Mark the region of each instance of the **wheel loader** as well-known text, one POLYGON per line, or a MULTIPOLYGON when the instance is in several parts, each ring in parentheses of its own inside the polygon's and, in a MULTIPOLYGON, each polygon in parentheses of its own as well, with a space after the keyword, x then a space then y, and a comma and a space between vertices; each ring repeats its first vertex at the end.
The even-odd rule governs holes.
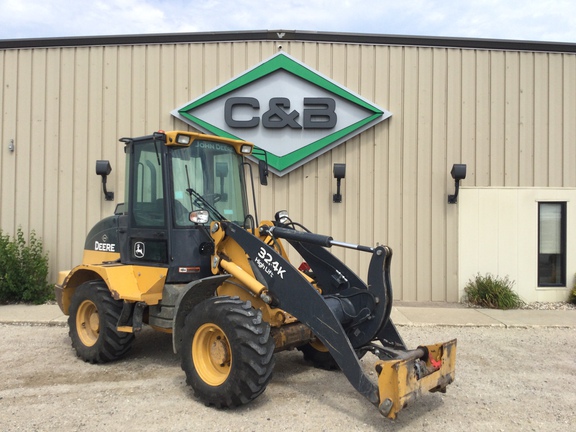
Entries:
MULTIPOLYGON (((69 333, 76 355, 88 363, 111 362, 125 355, 144 324, 171 335, 174 353, 179 353, 186 380, 200 401, 218 408, 231 408, 251 402, 266 389, 274 370, 276 352, 296 348, 315 367, 341 370, 353 387, 388 418, 394 419, 402 408, 427 391, 445 391, 455 376, 456 340, 408 349, 390 318, 393 297, 390 276, 392 249, 386 246, 371 247, 336 241, 330 236, 313 233, 281 211, 271 220, 259 221, 255 206, 254 177, 267 184, 267 165, 263 156, 255 176, 245 157, 258 150, 249 142, 184 131, 157 132, 145 137, 122 138, 126 156, 125 202, 116 206, 114 214, 98 222, 87 235, 81 264, 69 271, 60 272, 55 291, 60 308, 68 317, 69 333), (366 283, 329 251, 334 247, 350 248, 371 256, 366 283), (361 366, 360 359, 369 352, 374 357, 377 380, 371 379, 361 366), (289 244, 304 262, 298 268, 290 262, 287 251, 289 244), (249 197, 253 204, 253 214, 249 213, 249 197)), ((97 161, 96 172, 101 176, 106 200, 113 197, 106 189, 106 177, 112 171, 108 161, 97 161)))

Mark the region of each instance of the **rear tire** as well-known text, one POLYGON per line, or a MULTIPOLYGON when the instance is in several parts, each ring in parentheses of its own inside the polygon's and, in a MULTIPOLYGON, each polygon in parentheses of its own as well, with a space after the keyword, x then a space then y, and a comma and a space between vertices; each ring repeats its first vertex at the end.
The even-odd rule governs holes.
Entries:
POLYGON ((251 304, 234 297, 221 296, 208 299, 196 306, 186 318, 183 334, 181 366, 186 374, 188 384, 193 388, 195 395, 207 405, 213 405, 219 408, 226 408, 240 406, 253 400, 263 392, 271 378, 274 366, 274 341, 270 334, 270 325, 262 319, 262 313, 252 308, 251 304))
POLYGON ((124 355, 130 350, 134 337, 133 333, 118 332, 116 329, 119 317, 122 310, 122 301, 114 300, 106 284, 102 281, 89 281, 80 285, 76 290, 72 298, 68 320, 70 337, 77 356, 90 363, 104 363, 116 360, 124 355))
POLYGON ((339 370, 340 368, 338 364, 328 350, 320 341, 316 340, 312 342, 297 348, 303 353, 304 360, 310 362, 314 367, 326 370, 339 370))

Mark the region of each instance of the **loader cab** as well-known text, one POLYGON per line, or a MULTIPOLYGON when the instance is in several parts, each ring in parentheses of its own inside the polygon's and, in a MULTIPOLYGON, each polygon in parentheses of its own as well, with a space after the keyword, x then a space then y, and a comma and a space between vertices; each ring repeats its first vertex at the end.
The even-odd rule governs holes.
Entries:
POLYGON ((213 220, 225 219, 241 224, 249 217, 246 190, 244 155, 250 154, 253 148, 250 143, 189 132, 161 132, 141 138, 124 138, 126 158, 125 202, 119 219, 120 255, 122 264, 168 267, 167 283, 185 283, 211 275, 209 264, 211 240, 208 231, 209 223, 213 220))

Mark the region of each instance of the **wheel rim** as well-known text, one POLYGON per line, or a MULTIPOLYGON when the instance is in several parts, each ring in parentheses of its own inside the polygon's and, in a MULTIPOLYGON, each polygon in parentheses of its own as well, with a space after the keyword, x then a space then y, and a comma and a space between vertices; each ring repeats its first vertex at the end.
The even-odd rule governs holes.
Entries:
POLYGON ((308 344, 311 346, 311 347, 320 352, 330 352, 320 340, 316 338, 308 344))
POLYGON ((81 304, 78 310, 76 318, 76 326, 78 335, 82 343, 86 346, 93 346, 97 341, 99 337, 100 323, 97 306, 90 300, 84 300, 81 304))
POLYGON ((220 327, 212 323, 208 323, 201 326, 195 334, 192 346, 192 357, 195 368, 202 380, 209 385, 213 386, 217 386, 223 383, 229 375, 231 367, 232 359, 231 348, 227 337, 220 327))

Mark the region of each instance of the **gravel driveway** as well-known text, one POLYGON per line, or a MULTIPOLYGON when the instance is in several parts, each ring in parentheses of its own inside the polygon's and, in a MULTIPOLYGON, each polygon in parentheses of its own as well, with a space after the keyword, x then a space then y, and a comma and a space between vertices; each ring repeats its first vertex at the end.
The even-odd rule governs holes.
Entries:
MULTIPOLYGON (((382 417, 376 408, 356 392, 341 373, 318 370, 306 365, 298 351, 278 353, 274 376, 265 393, 250 405, 238 409, 221 411, 206 407, 195 399, 186 385, 177 357, 171 353, 171 336, 146 329, 139 335, 130 354, 123 360, 105 365, 88 365, 75 357, 65 327, 0 325, 0 431, 125 431, 129 430, 202 431, 373 431, 563 431, 576 430, 576 328, 558 328, 430 327, 399 327, 400 332, 410 347, 458 338, 456 379, 445 394, 429 394, 401 412, 395 422, 382 417)), ((361 362, 370 372, 375 358, 368 353, 361 362)))

